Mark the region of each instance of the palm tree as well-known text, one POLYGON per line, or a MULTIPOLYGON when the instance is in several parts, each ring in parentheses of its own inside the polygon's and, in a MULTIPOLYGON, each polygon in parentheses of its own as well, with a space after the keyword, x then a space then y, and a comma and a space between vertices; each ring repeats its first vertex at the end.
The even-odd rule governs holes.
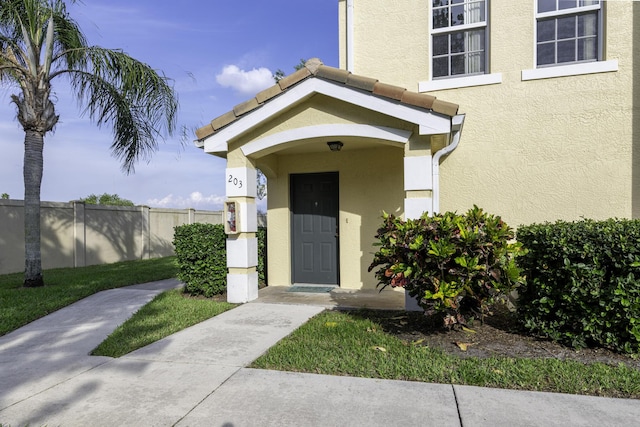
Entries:
POLYGON ((0 0, 0 85, 16 90, 10 97, 17 107, 17 119, 25 131, 24 183, 25 231, 25 268, 24 287, 43 286, 40 244, 40 189, 42 177, 44 136, 55 128, 58 118, 52 98, 52 82, 57 79, 66 79, 83 113, 99 126, 108 125, 112 127, 114 138, 111 148, 113 155, 122 161, 123 171, 131 173, 137 160, 148 157, 157 147, 157 141, 165 135, 171 135, 175 129, 177 97, 167 78, 121 51, 88 45, 84 35, 76 22, 70 17, 62 0, 0 0))

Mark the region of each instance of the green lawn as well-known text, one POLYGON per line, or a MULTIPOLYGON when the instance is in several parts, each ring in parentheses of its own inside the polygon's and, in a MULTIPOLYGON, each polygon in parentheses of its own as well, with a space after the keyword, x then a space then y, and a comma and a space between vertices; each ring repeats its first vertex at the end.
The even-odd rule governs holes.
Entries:
POLYGON ((148 282, 175 277, 178 272, 178 268, 175 257, 166 257, 147 260, 133 261, 77 268, 67 268, 46 270, 43 274, 46 286, 39 288, 22 288, 23 274, 19 273, 6 275, 0 275, 0 336, 81 299, 100 291, 135 284, 148 282))
POLYGON ((151 302, 144 306, 103 341, 91 354, 114 357, 119 357, 188 327, 208 319, 236 306, 226 302, 220 302, 204 298, 192 298, 185 296, 182 290, 176 289, 159 294, 151 302))
MULTIPOLYGON (((302 372, 468 385, 615 397, 640 398, 640 371, 623 365, 611 366, 599 363, 587 365, 576 362, 553 359, 475 358, 462 358, 451 356, 439 350, 404 342, 384 332, 372 313, 368 318, 365 312, 324 311, 275 346, 253 363, 250 367, 302 372)), ((178 269, 174 257, 80 268, 49 270, 45 272, 46 287, 33 289, 22 288, 22 274, 0 276, 0 335, 101 290, 175 277, 178 269)), ((180 290, 172 290, 159 295, 115 331, 93 353, 103 355, 120 356, 229 309, 234 305, 209 299, 185 297, 180 290)))
POLYGON ((473 385, 477 386, 615 397, 640 398, 640 371, 623 365, 611 366, 600 363, 587 365, 576 362, 553 359, 475 358, 461 358, 448 355, 439 350, 404 342, 384 332, 381 326, 361 313, 325 311, 314 318, 273 347, 250 366, 256 368, 325 374, 455 384, 473 385))

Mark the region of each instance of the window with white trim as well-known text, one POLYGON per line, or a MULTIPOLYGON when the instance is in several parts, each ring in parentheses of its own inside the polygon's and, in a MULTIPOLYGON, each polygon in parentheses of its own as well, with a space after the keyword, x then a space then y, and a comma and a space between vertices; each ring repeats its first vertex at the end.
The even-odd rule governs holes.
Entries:
POLYGON ((602 2, 598 0, 537 0, 536 21, 536 66, 541 67, 586 62, 600 61, 602 54, 602 2))
POLYGON ((487 6, 488 0, 432 0, 432 79, 460 76, 465 76, 485 73, 487 68, 488 29, 487 24, 487 6))

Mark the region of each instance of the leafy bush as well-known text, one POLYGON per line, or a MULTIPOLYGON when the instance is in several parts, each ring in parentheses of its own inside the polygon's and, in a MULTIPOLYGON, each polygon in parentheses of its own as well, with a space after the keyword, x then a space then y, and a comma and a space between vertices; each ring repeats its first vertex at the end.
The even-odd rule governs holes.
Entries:
POLYGON ((513 259, 519 251, 519 243, 508 243, 513 237, 513 231, 498 217, 484 213, 482 209, 475 206, 464 215, 449 212, 431 217, 425 214, 419 219, 406 221, 388 214, 383 215, 384 223, 377 233, 380 248, 368 270, 381 266, 375 273, 380 285, 404 288, 428 314, 439 313, 443 315, 445 325, 450 327, 456 324, 464 324, 472 317, 482 317, 487 304, 497 296, 512 291, 521 281, 520 271, 513 259))
POLYGON ((223 225, 218 225, 195 223, 175 227, 174 240, 175 252, 177 257, 179 268, 178 278, 185 283, 185 291, 193 295, 202 295, 209 297, 226 292, 226 276, 227 272, 226 261, 226 236, 223 225))
POLYGON ((578 348, 595 345, 623 352, 640 352, 640 236, 640 220, 611 220, 604 221, 557 222, 553 224, 536 224, 519 228, 517 233, 518 239, 529 252, 517 260, 527 277, 527 284, 519 290, 518 310, 521 322, 531 332, 578 348))

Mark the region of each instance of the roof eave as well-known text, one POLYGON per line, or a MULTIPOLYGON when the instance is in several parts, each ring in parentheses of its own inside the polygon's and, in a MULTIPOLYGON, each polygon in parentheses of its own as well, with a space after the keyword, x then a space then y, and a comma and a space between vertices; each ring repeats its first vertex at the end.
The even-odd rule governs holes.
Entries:
POLYGON ((427 94, 412 92, 400 87, 382 83, 375 79, 354 74, 342 69, 326 66, 317 57, 307 61, 304 67, 290 75, 283 78, 276 84, 260 92, 253 98, 236 106, 230 111, 216 118, 206 125, 196 130, 197 140, 202 142, 238 120, 290 90, 299 84, 311 78, 315 78, 344 86, 405 104, 424 109, 428 109, 436 113, 452 117, 458 113, 458 105, 437 99, 433 96, 427 94))
POLYGON ((451 118, 448 114, 437 113, 431 110, 381 97, 369 92, 358 90, 330 81, 319 79, 309 79, 283 93, 277 98, 245 115, 242 120, 236 120, 212 134, 199 141, 198 145, 202 145, 207 153, 214 153, 225 152, 229 141, 251 130, 294 105, 304 101, 313 95, 320 94, 363 108, 418 125, 420 135, 451 133, 451 118))

